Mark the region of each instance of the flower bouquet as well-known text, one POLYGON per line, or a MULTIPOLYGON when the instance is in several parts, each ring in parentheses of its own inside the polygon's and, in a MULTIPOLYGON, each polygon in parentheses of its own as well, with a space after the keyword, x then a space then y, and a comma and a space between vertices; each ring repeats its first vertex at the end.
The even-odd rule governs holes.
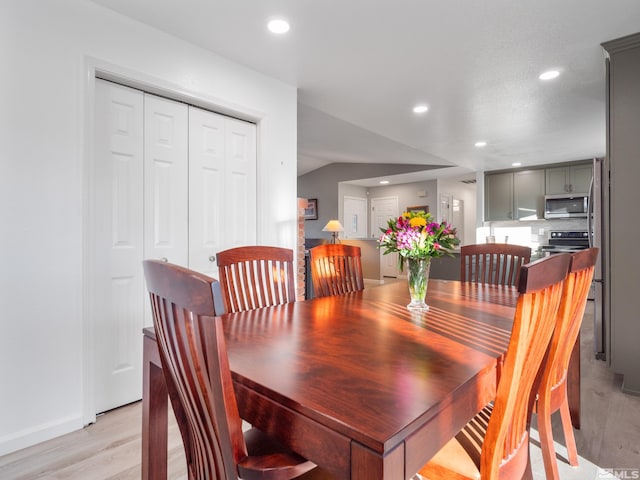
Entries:
POLYGON ((407 307, 412 310, 428 310, 425 300, 431 258, 450 254, 449 250, 459 244, 455 228, 446 222, 439 223, 434 221, 432 215, 423 211, 404 212, 398 219, 389 219, 387 229, 381 228, 382 234, 379 240, 379 247, 384 249, 384 255, 397 252, 399 256, 399 268, 402 273, 406 261, 408 269, 408 274, 411 302, 407 307))

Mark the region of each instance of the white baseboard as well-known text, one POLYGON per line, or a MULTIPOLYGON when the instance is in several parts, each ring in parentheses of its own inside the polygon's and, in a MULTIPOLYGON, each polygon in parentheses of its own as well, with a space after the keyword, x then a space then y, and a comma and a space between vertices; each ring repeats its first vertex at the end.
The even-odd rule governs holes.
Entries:
POLYGON ((82 415, 75 415, 62 418, 0 437, 0 456, 13 452, 74 431, 83 428, 82 415))

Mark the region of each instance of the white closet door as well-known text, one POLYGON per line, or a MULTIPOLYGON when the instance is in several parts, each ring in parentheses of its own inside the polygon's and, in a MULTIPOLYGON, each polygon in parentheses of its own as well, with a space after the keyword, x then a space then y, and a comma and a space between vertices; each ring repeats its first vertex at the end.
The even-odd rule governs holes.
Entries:
POLYGON ((256 229, 257 225, 256 200, 257 196, 256 185, 256 125, 235 119, 226 118, 225 125, 225 209, 226 217, 225 222, 226 230, 225 248, 247 245, 255 245, 257 240, 256 229))
POLYGON ((193 269, 217 278, 218 272, 215 256, 218 252, 237 246, 256 244, 256 124, 237 120, 194 107, 189 107, 189 267, 193 269))
POLYGON ((188 262, 188 111, 187 105, 145 93, 145 159, 144 182, 145 196, 144 201, 145 243, 144 258, 162 259, 175 264, 187 266, 188 262))
POLYGON ((189 268, 206 274, 218 279, 217 265, 215 261, 215 254, 224 249, 225 226, 224 221, 224 210, 226 206, 224 186, 225 138, 224 129, 225 117, 199 108, 189 107, 189 258, 189 268))
POLYGON ((95 181, 93 187, 93 230, 95 237, 95 254, 93 258, 93 290, 92 312, 94 320, 95 380, 95 403, 97 413, 137 400, 141 397, 142 367, 141 332, 143 325, 143 302, 147 297, 144 291, 141 262, 143 255, 143 97, 141 92, 97 79, 96 83, 95 148, 95 181))

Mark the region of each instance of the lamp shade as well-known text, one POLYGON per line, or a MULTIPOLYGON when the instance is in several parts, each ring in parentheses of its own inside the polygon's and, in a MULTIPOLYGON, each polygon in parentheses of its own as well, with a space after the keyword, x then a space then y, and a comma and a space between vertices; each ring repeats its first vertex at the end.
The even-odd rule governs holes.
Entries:
POLYGON ((331 220, 323 227, 323 231, 335 232, 339 232, 344 231, 343 227, 338 220, 331 220))

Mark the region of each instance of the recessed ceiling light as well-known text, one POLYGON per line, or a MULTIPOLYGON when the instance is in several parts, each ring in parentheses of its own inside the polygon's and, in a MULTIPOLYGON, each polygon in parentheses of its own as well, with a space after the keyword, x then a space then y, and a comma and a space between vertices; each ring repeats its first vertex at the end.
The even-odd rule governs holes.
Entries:
POLYGON ((523 164, 520 162, 516 162, 512 163, 512 166, 517 167, 517 166, 521 166, 523 164))
POLYGON ((282 34, 286 33, 290 30, 290 26, 288 22, 282 18, 273 18, 268 22, 267 26, 269 30, 273 33, 278 34, 282 34))
POLYGON ((560 72, 556 70, 549 70, 539 75, 539 79, 544 80, 550 80, 555 78, 559 76, 560 72))
POLYGON ((423 104, 419 104, 421 105, 417 105, 413 108, 413 112, 419 114, 424 113, 428 111, 428 106, 423 104))
POLYGON ((487 145, 487 142, 485 141, 479 141, 475 143, 475 146, 478 147, 483 147, 487 145))
POLYGON ((387 180, 383 180, 378 183, 382 184, 387 184, 391 183, 387 180))

